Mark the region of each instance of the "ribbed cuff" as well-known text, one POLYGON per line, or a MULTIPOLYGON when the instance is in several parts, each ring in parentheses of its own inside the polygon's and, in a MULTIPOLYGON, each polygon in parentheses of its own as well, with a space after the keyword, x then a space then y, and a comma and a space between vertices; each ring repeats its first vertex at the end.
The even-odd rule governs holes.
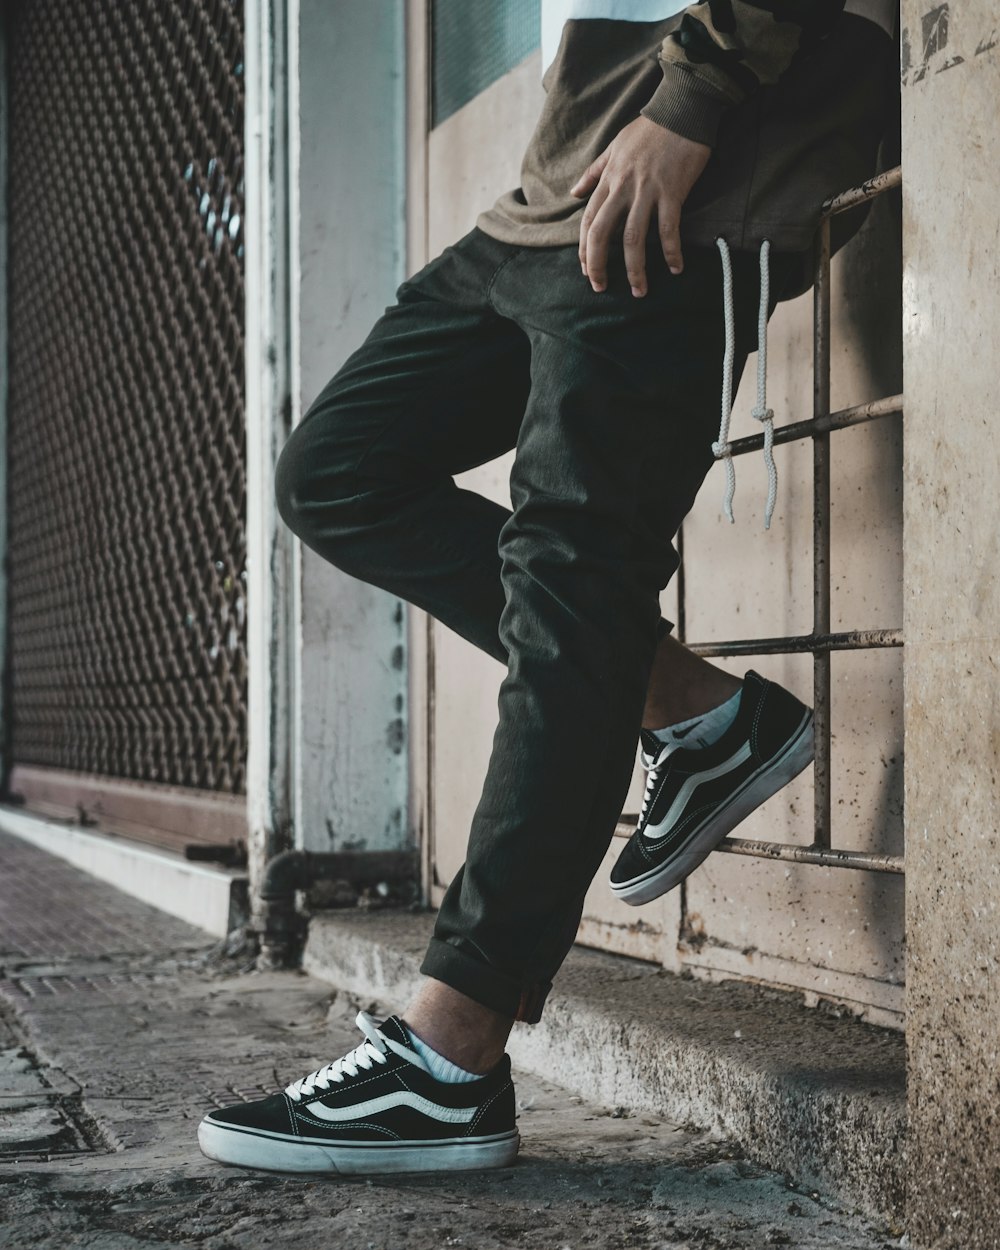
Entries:
POLYGON ((476 1002, 500 1014, 524 1023, 536 1023, 540 1020, 544 1003, 552 987, 550 982, 534 984, 525 988, 509 977, 448 942, 432 936, 420 969, 421 973, 447 985, 476 1002))
POLYGON ((650 100, 640 111, 641 115, 693 141, 715 147, 721 118, 731 103, 700 83, 699 79, 689 71, 669 63, 663 66, 663 80, 650 100))

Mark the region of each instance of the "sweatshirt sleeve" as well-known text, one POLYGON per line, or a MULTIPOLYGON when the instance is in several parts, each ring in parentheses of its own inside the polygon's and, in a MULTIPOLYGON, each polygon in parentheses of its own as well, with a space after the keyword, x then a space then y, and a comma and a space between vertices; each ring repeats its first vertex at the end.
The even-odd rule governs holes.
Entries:
POLYGON ((679 27, 661 43, 658 55, 664 78, 648 103, 640 111, 643 116, 692 140, 714 147, 721 118, 729 107, 743 103, 762 86, 774 84, 800 53, 832 30, 843 9, 845 0, 706 0, 685 8, 679 27))

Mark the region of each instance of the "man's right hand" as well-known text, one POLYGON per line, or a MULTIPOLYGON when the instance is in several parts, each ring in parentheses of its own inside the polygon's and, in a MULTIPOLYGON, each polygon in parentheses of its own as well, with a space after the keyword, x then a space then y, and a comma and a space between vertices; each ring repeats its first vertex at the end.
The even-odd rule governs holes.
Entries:
POLYGON ((625 262, 633 296, 645 296, 647 289, 645 266, 646 242, 655 211, 663 254, 671 273, 678 274, 684 269, 679 230, 682 205, 708 162, 712 148, 686 138, 641 115, 624 128, 570 189, 572 195, 591 195, 581 222, 579 253, 581 267, 595 291, 605 290, 608 247, 624 217, 623 241, 625 262))

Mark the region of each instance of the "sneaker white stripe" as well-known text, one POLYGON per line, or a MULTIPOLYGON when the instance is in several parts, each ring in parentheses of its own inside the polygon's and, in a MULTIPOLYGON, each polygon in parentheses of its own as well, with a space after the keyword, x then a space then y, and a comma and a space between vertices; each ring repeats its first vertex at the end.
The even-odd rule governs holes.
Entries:
POLYGON ((429 1117, 444 1123, 470 1123, 476 1113, 477 1107, 453 1108, 442 1106, 409 1091, 400 1091, 351 1105, 330 1107, 320 1102, 308 1104, 308 1111, 315 1118, 330 1122, 346 1122, 365 1118, 402 1106, 410 1107, 429 1117))
POLYGON ((642 836, 651 839, 657 839, 663 830, 673 828, 679 820, 698 786, 706 782, 714 780, 744 763, 751 756, 751 747, 748 740, 728 759, 715 766, 692 775, 684 782, 664 818, 654 826, 647 824, 642 831, 642 836))

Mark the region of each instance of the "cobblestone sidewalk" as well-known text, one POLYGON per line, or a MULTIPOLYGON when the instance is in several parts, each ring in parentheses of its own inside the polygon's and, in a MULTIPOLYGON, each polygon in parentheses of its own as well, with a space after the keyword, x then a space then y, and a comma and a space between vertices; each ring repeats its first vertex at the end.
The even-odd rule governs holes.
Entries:
POLYGON ((661 1247, 731 1250, 786 1246, 801 1250, 883 1250, 900 1242, 818 1195, 799 1191, 707 1135, 587 1104, 538 1079, 517 1079, 522 1150, 517 1166, 502 1171, 368 1180, 294 1178, 222 1168, 199 1155, 195 1125, 209 1107, 268 1093, 358 1044, 353 1019, 360 1004, 299 973, 250 973, 245 953, 213 947, 204 934, 142 904, 19 840, 0 834, 0 1247, 102 1250, 197 1246, 209 1250, 294 1246, 307 1250, 436 1250, 440 1247, 618 1250, 661 1247))

